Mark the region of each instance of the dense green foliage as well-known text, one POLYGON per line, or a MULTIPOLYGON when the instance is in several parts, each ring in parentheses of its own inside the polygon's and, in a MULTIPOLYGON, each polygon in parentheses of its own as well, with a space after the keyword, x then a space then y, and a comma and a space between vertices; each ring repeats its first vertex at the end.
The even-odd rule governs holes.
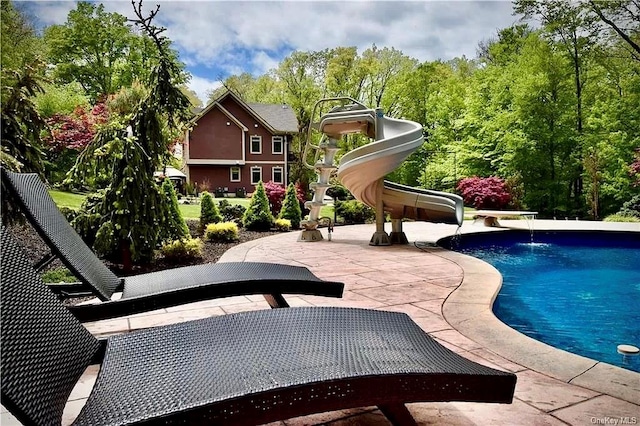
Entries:
POLYGON ((357 200, 351 199, 353 200, 339 201, 336 202, 335 207, 336 214, 341 217, 345 224, 363 224, 372 221, 375 217, 375 210, 361 202, 357 200))
POLYGON ((214 201, 212 195, 206 191, 201 194, 200 209, 200 230, 204 231, 207 226, 212 223, 217 223, 222 221, 222 217, 214 201))
POLYGON ((264 188, 264 184, 260 180, 251 198, 250 203, 243 217, 243 223, 245 228, 249 230, 263 231, 268 230, 271 228, 274 222, 274 218, 271 212, 268 199, 264 188))
MULTIPOLYGON (((86 95, 93 101, 110 94, 117 92, 120 88, 130 86, 135 81, 149 81, 155 68, 162 59, 152 39, 145 34, 136 33, 125 15, 105 12, 103 5, 80 1, 69 14, 64 25, 52 25, 45 30, 44 39, 48 48, 48 59, 53 68, 53 77, 61 83, 77 82, 81 85, 86 95)), ((166 46, 162 55, 175 62, 177 57, 176 52, 166 46)), ((181 65, 174 75, 177 83, 185 82, 181 65)))
POLYGON ((280 212, 279 211, 278 219, 289 219, 291 228, 298 229, 302 218, 302 213, 299 200, 298 201, 296 186, 292 183, 290 183, 286 191, 280 212))
POLYGON ((219 201, 218 207, 219 211, 222 216, 224 221, 233 221, 239 224, 242 224, 242 219, 246 211, 246 207, 240 204, 231 204, 227 199, 223 199, 219 201))

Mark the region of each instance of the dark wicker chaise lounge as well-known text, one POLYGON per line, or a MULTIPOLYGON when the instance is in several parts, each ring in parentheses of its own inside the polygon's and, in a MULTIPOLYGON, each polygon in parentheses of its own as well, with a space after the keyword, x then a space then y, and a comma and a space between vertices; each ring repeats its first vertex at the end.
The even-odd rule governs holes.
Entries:
POLYGON ((424 401, 461 401, 511 403, 517 376, 489 368, 468 360, 443 347, 424 332, 405 314, 350 308, 296 308, 254 311, 159 327, 109 338, 104 348, 69 312, 43 283, 7 231, 3 229, 0 308, 2 325, 0 362, 2 404, 24 424, 47 425, 60 424, 64 406, 76 381, 90 363, 102 363, 96 383, 74 425, 176 424, 260 424, 315 413, 376 404, 394 425, 411 425, 416 423, 404 403, 424 401))
POLYGON ((83 322, 111 318, 209 299, 250 294, 262 294, 272 307, 288 307, 282 294, 306 294, 331 297, 342 297, 343 283, 321 280, 306 268, 280 264, 253 262, 234 262, 196 265, 122 278, 112 273, 92 251, 69 224, 47 192, 47 188, 36 174, 10 172, 2 168, 2 179, 6 188, 12 195, 31 224, 52 251, 52 255, 48 259, 60 258, 67 268, 82 281, 83 286, 104 302, 98 304, 70 306, 74 315, 83 322), (114 293, 121 290, 123 296, 118 300, 111 300, 114 293))

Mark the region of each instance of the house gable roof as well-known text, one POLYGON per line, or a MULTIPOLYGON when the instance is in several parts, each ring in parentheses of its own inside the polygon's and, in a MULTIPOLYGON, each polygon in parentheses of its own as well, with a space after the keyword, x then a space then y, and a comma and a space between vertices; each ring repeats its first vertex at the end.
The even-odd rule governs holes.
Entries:
POLYGON ((221 107, 220 103, 228 96, 232 97, 233 99, 273 133, 294 133, 298 132, 298 122, 294 112, 288 105, 252 103, 246 103, 241 98, 231 91, 227 91, 207 105, 204 109, 197 114, 192 121, 194 123, 216 106, 221 107))

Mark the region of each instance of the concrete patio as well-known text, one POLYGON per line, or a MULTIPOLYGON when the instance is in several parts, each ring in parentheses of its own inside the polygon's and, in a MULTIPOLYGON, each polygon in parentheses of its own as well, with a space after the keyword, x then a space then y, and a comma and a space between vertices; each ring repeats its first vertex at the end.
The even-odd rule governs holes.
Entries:
MULTIPOLYGON (((501 282, 501 277, 494 268, 476 259, 434 247, 432 243, 441 237, 455 233, 456 227, 424 223, 405 223, 405 230, 411 244, 402 246, 372 247, 367 244, 375 225, 357 225, 336 228, 329 242, 324 228, 325 241, 310 243, 297 243, 298 232, 286 233, 241 244, 228 251, 220 261, 264 261, 306 266, 320 277, 345 282, 344 298, 338 299, 291 295, 286 298, 292 306, 346 306, 406 312, 420 326, 447 347, 467 358, 493 367, 515 372, 518 378, 514 401, 509 405, 466 403, 418 403, 409 405, 409 409, 420 424, 473 425, 567 425, 610 424, 635 424, 640 421, 640 374, 560 351, 526 337, 504 325, 491 314, 490 306, 501 282)), ((260 295, 207 301, 118 319, 86 324, 92 333, 102 336, 170 323, 269 307, 260 295)), ((387 421, 374 406, 351 410, 325 413, 275 423, 279 425, 387 425, 387 421)), ((98 368, 90 367, 70 397, 64 417, 65 424, 70 423, 79 411, 95 380, 98 368)), ((615 224, 569 221, 535 221, 535 229, 608 227, 640 232, 640 224, 615 224)), ((501 221, 504 227, 528 228, 526 221, 501 221)), ((18 424, 3 407, 1 425, 18 424)), ((495 230, 465 223, 461 232, 495 230)))

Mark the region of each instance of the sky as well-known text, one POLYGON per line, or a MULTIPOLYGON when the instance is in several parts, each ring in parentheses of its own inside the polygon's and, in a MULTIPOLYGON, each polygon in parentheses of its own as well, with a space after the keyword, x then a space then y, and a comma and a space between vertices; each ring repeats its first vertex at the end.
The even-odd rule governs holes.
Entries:
MULTIPOLYGON (((205 104, 208 92, 220 86, 223 79, 231 75, 247 72, 259 76, 276 67, 280 61, 294 51, 315 51, 342 46, 356 46, 360 53, 374 44, 379 47, 392 47, 420 61, 445 60, 463 56, 473 59, 479 42, 495 36, 498 30, 516 24, 520 17, 512 15, 512 4, 507 1, 352 1, 195 1, 191 0, 157 1, 146 0, 143 4, 145 10, 161 6, 155 22, 167 28, 166 32, 192 76, 189 86, 205 104)), ((38 28, 56 24, 64 24, 69 11, 75 8, 75 1, 18 1, 33 18, 38 28)), ((117 12, 132 19, 133 13, 130 0, 111 0, 102 2, 108 12, 117 12)))

